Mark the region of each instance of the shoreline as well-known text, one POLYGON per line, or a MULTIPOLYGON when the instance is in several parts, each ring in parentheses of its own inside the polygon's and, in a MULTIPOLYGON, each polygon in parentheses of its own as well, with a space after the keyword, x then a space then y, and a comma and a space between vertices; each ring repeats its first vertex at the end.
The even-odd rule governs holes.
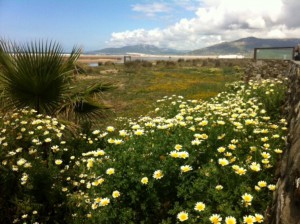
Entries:
POLYGON ((131 61, 139 60, 152 61, 165 60, 176 61, 180 59, 188 60, 195 59, 243 59, 247 58, 241 55, 205 55, 207 56, 199 55, 157 55, 139 54, 135 54, 113 55, 95 55, 83 54, 79 56, 78 62, 91 64, 89 63, 107 62, 124 63, 124 57, 130 58, 131 61))

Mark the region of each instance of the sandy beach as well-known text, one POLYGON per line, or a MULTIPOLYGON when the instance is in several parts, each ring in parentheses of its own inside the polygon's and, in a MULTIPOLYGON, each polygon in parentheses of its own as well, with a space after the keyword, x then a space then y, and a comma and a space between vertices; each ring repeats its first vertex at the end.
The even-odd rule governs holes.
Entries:
POLYGON ((83 55, 85 54, 79 56, 78 62, 90 64, 92 63, 105 62, 109 61, 114 62, 122 62, 123 60, 123 56, 119 55, 120 56, 111 55, 113 56, 105 55, 83 55))
MULTIPOLYGON (((130 58, 132 62, 133 61, 138 60, 155 61, 162 60, 176 61, 179 59, 191 60, 194 59, 206 59, 210 58, 214 59, 216 58, 220 58, 220 55, 198 56, 200 55, 151 55, 143 54, 123 55, 88 55, 82 54, 78 60, 78 62, 89 64, 95 64, 99 62, 106 62, 110 61, 116 63, 122 63, 124 62, 124 58, 125 56, 130 58)), ((236 57, 231 57, 234 58, 238 58, 236 57)))

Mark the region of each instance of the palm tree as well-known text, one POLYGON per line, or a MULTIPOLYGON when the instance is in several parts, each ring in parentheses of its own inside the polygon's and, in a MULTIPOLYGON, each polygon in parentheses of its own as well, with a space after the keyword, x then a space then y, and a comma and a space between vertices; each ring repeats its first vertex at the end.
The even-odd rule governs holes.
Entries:
POLYGON ((0 40, 0 104, 3 110, 6 111, 17 108, 29 107, 35 109, 38 113, 42 113, 52 115, 56 115, 61 112, 68 118, 79 120, 86 119, 100 115, 103 110, 107 108, 102 103, 96 102, 92 96, 101 91, 109 89, 109 85, 105 85, 102 89, 103 84, 99 83, 81 90, 76 89, 74 74, 75 64, 81 53, 81 48, 74 47, 68 57, 65 56, 63 48, 57 42, 47 41, 38 41, 19 45, 9 41, 0 40))

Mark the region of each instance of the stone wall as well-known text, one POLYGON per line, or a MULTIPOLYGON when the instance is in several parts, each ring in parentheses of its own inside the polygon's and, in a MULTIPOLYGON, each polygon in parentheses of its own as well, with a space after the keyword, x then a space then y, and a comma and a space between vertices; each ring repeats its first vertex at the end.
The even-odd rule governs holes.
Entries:
POLYGON ((244 68, 244 81, 247 82, 251 79, 280 78, 288 77, 288 89, 286 97, 286 101, 284 107, 283 112, 288 122, 288 133, 286 147, 281 160, 278 165, 278 168, 275 175, 278 180, 277 185, 277 189, 274 193, 273 198, 273 203, 266 213, 266 223, 273 224, 300 224, 300 63, 291 61, 269 60, 260 61, 250 60, 244 68))
POLYGON ((277 78, 282 78, 288 76, 288 68, 293 64, 291 61, 275 60, 249 60, 243 67, 244 73, 244 77, 245 81, 249 81, 251 79, 258 79, 277 78))
POLYGON ((300 224, 300 64, 292 63, 288 67, 287 74, 289 84, 288 86, 287 99, 285 105, 285 114, 288 121, 288 127, 289 131, 287 141, 287 146, 278 170, 277 177, 279 178, 277 184, 277 190, 274 195, 274 201, 271 210, 271 215, 269 223, 276 224, 300 224))

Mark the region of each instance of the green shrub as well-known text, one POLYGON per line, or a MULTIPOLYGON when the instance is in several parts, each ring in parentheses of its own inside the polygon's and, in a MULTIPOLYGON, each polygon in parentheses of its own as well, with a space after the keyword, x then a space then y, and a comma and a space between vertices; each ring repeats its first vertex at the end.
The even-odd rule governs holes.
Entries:
POLYGON ((67 220, 71 218, 70 208, 67 205, 67 201, 66 193, 62 190, 66 181, 64 180, 73 172, 67 169, 71 163, 70 157, 74 154, 73 148, 69 148, 67 138, 69 139, 71 135, 65 130, 65 126, 59 123, 57 119, 46 116, 36 114, 35 110, 23 109, 13 113, 9 113, 1 117, 0 130, 0 141, 1 145, 0 158, 1 165, 0 166, 0 192, 1 196, 0 205, 1 206, 0 223, 12 223, 16 222, 29 223, 33 223, 36 221, 43 223, 68 223, 67 220))
POLYGON ((172 68, 176 67, 176 62, 174 61, 166 61, 166 67, 168 68, 172 68))
POLYGON ((275 116, 271 118, 267 113, 265 102, 266 96, 257 95, 257 90, 262 90, 258 93, 263 95, 265 89, 272 83, 274 89, 284 88, 283 82, 276 80, 261 83, 253 82, 248 86, 238 83, 231 86, 231 91, 221 94, 209 101, 185 100, 181 97, 167 97, 160 101, 162 106, 158 106, 156 118, 142 117, 135 121, 129 122, 125 130, 115 130, 112 126, 103 131, 95 130, 90 137, 84 136, 89 142, 90 146, 98 149, 85 154, 80 158, 82 178, 84 183, 80 186, 82 194, 77 199, 81 209, 77 214, 75 222, 88 217, 90 223, 176 223, 187 220, 187 223, 209 223, 220 218, 223 220, 234 219, 239 223, 246 219, 252 219, 259 223, 263 221, 263 215, 271 201, 276 182, 274 175, 276 162, 280 157, 285 144, 286 121, 275 116), (163 105, 171 105, 177 108, 177 114, 168 116, 168 110, 163 105), (162 110, 164 116, 159 116, 162 110), (100 147, 97 142, 102 142, 100 147))
POLYGON ((231 84, 227 91, 208 101, 186 100, 180 96, 165 97, 159 101, 153 117, 142 116, 136 120, 127 120, 122 131, 109 126, 104 130, 95 130, 90 133, 72 136, 57 119, 37 114, 33 110, 25 109, 3 116, 0 122, 0 163, 1 223, 143 223, 154 223, 169 224, 185 222, 190 223, 216 223, 231 220, 241 223, 248 219, 259 223, 263 222, 263 215, 271 202, 273 192, 276 188, 275 166, 284 149, 286 134, 286 121, 280 118, 280 111, 273 108, 279 108, 286 88, 283 81, 275 80, 266 80, 261 82, 251 81, 247 86, 241 82, 231 84))
POLYGON ((111 61, 107 61, 103 64, 105 64, 105 66, 115 66, 115 63, 111 61))

